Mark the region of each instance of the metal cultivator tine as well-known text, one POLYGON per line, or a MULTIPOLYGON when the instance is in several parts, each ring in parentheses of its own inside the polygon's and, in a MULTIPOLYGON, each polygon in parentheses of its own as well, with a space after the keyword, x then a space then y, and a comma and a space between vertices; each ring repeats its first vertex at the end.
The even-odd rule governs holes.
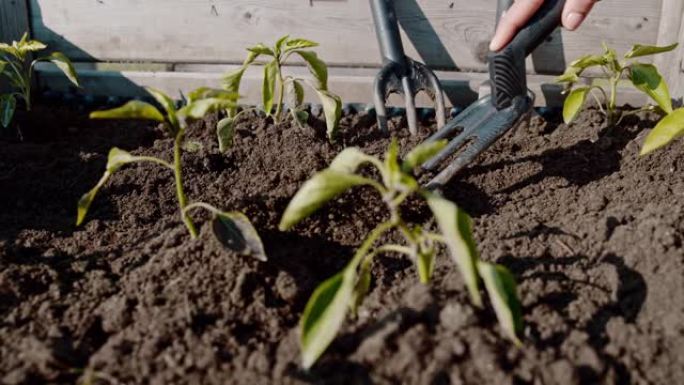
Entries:
POLYGON ((390 94, 395 93, 404 95, 408 125, 411 134, 416 136, 418 129, 418 122, 415 103, 415 95, 422 90, 427 93, 434 99, 438 127, 444 126, 446 119, 444 96, 442 88, 436 75, 425 65, 409 58, 405 55, 401 38, 397 19, 392 0, 370 0, 376 32, 381 49, 383 62, 383 67, 376 77, 374 87, 374 102, 377 115, 378 125, 382 131, 388 132, 388 119, 386 101, 390 94))
MULTIPOLYGON (((511 43, 500 52, 490 52, 489 57, 489 70, 492 87, 492 94, 481 99, 469 107, 431 137, 427 141, 453 138, 443 150, 423 165, 424 170, 434 171, 448 159, 455 156, 448 166, 426 185, 431 189, 439 189, 451 180, 457 172, 464 168, 506 132, 528 118, 530 112, 534 105, 534 95, 527 89, 525 58, 549 35, 560 25, 561 13, 566 0, 548 0, 524 28, 519 31, 511 43)), ((499 0, 499 7, 497 11, 497 24, 504 11, 512 4, 512 0, 499 0)))

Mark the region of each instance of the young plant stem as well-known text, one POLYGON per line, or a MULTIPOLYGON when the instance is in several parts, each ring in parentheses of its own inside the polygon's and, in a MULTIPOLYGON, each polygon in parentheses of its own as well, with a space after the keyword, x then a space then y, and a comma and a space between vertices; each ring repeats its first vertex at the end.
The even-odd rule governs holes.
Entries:
POLYGON ((196 227, 189 216, 187 214, 185 209, 187 205, 187 198, 184 191, 182 180, 181 150, 184 134, 182 130, 176 136, 174 144, 174 173, 177 195, 182 219, 190 234, 193 239, 197 238, 198 234, 196 227))
POLYGON ((278 77, 277 85, 278 91, 278 96, 276 110, 274 117, 274 123, 277 127, 279 125, 281 117, 284 98, 284 80, 282 74, 282 69, 281 65, 280 58, 276 58, 276 65, 278 77))
POLYGON ((621 75, 611 78, 610 85, 611 88, 610 93, 610 98, 609 103, 607 107, 608 117, 607 115, 608 122, 608 126, 613 127, 616 123, 617 106, 616 108, 617 100, 617 90, 621 75))
POLYGON ((391 220, 379 224, 368 236, 356 252, 354 256, 345 269, 345 279, 349 279, 353 278, 359 265, 368 254, 368 252, 378 238, 386 232, 393 228, 396 224, 391 220))

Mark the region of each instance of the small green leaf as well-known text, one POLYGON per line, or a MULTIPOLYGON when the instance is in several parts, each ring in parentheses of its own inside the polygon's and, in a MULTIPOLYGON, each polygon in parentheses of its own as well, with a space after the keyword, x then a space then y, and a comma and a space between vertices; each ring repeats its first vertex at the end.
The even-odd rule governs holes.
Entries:
POLYGON ((192 140, 187 140, 183 143, 182 148, 183 150, 189 153, 197 153, 201 151, 204 147, 202 143, 198 141, 192 140))
POLYGON ((141 101, 134 100, 125 104, 124 106, 108 110, 90 112, 90 119, 138 119, 151 120, 161 122, 165 122, 164 117, 158 109, 152 105, 141 101))
POLYGON ((630 79, 635 87, 650 96, 660 107, 664 111, 668 114, 672 112, 672 103, 668 87, 664 79, 655 66, 651 64, 634 63, 630 67, 630 79))
POLYGON ((280 231, 285 231, 312 214, 320 208, 325 203, 341 194, 352 187, 370 184, 374 182, 363 177, 330 169, 326 169, 316 174, 303 185, 290 202, 284 213, 279 226, 280 231))
POLYGON ((672 141, 680 137, 684 136, 684 108, 676 109, 670 114, 664 117, 649 134, 646 138, 641 151, 639 155, 645 155, 668 144, 672 141))
POLYGON ((203 99, 213 98, 216 99, 221 99, 233 101, 237 101, 239 97, 237 93, 221 89, 217 89, 208 87, 200 87, 190 92, 187 99, 189 104, 203 99))
POLYGON ((420 166, 424 163, 429 160, 437 154, 448 144, 448 140, 436 140, 438 141, 425 142, 417 146, 406 155, 401 167, 403 171, 407 173, 420 166))
POLYGON ((240 84, 246 68, 243 67, 239 69, 225 75, 222 80, 222 86, 226 91, 230 92, 239 93, 240 84))
POLYGON ((471 218, 455 204, 434 193, 426 192, 424 195, 431 210, 446 241, 446 244, 452 258, 458 266, 463 276, 472 301, 476 306, 481 307, 482 302, 478 287, 477 267, 476 264, 479 258, 472 232, 471 218))
POLYGON ((140 160, 140 158, 132 155, 126 151, 118 148, 114 146, 110 151, 108 155, 108 161, 106 167, 106 171, 112 174, 117 171, 126 164, 138 161, 140 160))
POLYGON ((290 39, 285 45, 285 52, 289 52, 295 50, 317 47, 319 44, 315 42, 306 39, 298 38, 290 39))
POLYGON ((262 55, 266 55, 274 57, 276 55, 275 54, 272 49, 268 47, 261 43, 260 43, 255 46, 247 49, 249 52, 255 55, 253 61, 256 57, 257 56, 262 55))
POLYGON ((268 63, 264 68, 264 72, 262 90, 262 101, 265 112, 267 116, 270 116, 273 108, 276 89, 276 79, 278 75, 278 70, 277 63, 275 60, 268 63))
POLYGON ((387 173, 387 180, 384 181, 386 185, 391 188, 396 186, 397 182, 401 179, 401 174, 400 167, 398 162, 399 150, 399 145, 396 137, 392 137, 389 147, 385 154, 384 158, 384 162, 385 170, 387 173))
POLYGON ((506 268, 500 265, 496 265, 483 262, 479 262, 478 267, 479 273, 482 278, 500 324, 507 336, 517 345, 521 344, 517 336, 522 332, 522 312, 520 302, 518 298, 516 284, 513 276, 506 268))
POLYGON ((212 224, 212 229, 215 236, 224 247, 238 253, 245 255, 249 255, 261 261, 266 262, 267 258, 262 241, 253 225, 245 215, 239 212, 220 212, 216 214, 212 224))
POLYGON ((151 87, 145 87, 145 89, 162 107, 166 112, 166 116, 172 129, 170 135, 174 137, 180 129, 180 125, 176 114, 177 110, 174 101, 167 95, 161 91, 151 87))
POLYGON ((578 68, 574 67, 568 67, 563 75, 559 76, 554 80, 558 83, 567 83, 571 85, 579 81, 579 75, 581 74, 582 70, 578 68))
POLYGON ((341 117, 342 111, 342 102, 340 97, 327 91, 319 90, 315 90, 322 104, 326 121, 327 132, 327 136, 330 141, 334 141, 336 138, 341 117))
POLYGON ((316 85, 314 88, 321 91, 327 91, 328 85, 328 72, 327 65, 319 58, 315 52, 305 51, 294 51, 302 57, 307 63, 309 70, 316 80, 316 85))
POLYGON ((304 99, 304 89, 300 82, 296 79, 292 79, 286 83, 286 87, 285 91, 287 96, 287 103, 292 109, 296 109, 300 107, 303 103, 304 99))
POLYGON ((316 289, 306 305, 300 324, 301 338, 302 365, 305 369, 309 369, 323 353, 334 339, 344 321, 353 296, 354 284, 353 276, 343 273, 339 273, 324 282, 316 289))
POLYGON ((678 47, 678 42, 668 46, 660 46, 642 45, 638 44, 634 45, 630 51, 626 55, 625 53, 625 58, 628 59, 645 56, 668 52, 672 51, 678 47))
POLYGON ((217 134, 219 146, 219 151, 224 153, 232 146, 234 135, 235 120, 231 117, 227 117, 217 122, 217 134))
POLYGON ((3 74, 4 71, 8 63, 6 61, 0 60, 0 75, 3 74))
POLYGON ((425 284, 429 283, 431 278, 434 271, 435 263, 435 257, 436 253, 434 249, 432 250, 420 250, 417 256, 416 261, 419 278, 421 283, 425 284))
POLYGON ((563 117, 566 124, 570 124, 577 116, 581 110, 591 89, 590 87, 580 87, 572 90, 568 95, 565 100, 563 110, 563 117))
POLYGON ((91 205, 95 198, 100 188, 104 185, 111 175, 110 171, 106 171, 96 185, 89 191, 82 196, 79 200, 77 206, 77 217, 76 226, 80 226, 83 222, 91 205))
POLYGON ((78 77, 75 69, 72 63, 67 56, 60 52, 54 52, 46 57, 38 59, 40 61, 49 61, 56 65, 64 74, 70 81, 73 84, 78 87, 80 87, 78 77))
POLYGON ((608 63, 608 58, 604 55, 593 55, 589 54, 591 55, 586 55, 574 61, 570 64, 570 68, 575 68, 581 71, 591 67, 605 65, 608 63))
POLYGON ((330 170, 351 174, 355 173, 360 166, 365 163, 373 163, 374 158, 364 153, 359 149, 355 147, 347 147, 334 158, 329 167, 330 170))
POLYGON ((191 119, 201 119, 208 114, 214 112, 226 109, 230 107, 235 106, 235 102, 230 99, 216 98, 211 98, 201 99, 190 103, 178 111, 178 115, 184 116, 191 119))
POLYGON ((294 110, 293 113, 294 113, 294 117, 299 124, 302 125, 307 124, 310 116, 308 112, 301 110, 294 110))
POLYGON ((4 128, 9 127, 14 115, 16 108, 16 100, 14 96, 10 94, 4 94, 0 96, 0 122, 4 128))
POLYGON ((372 256, 366 256, 363 260, 360 266, 357 280, 354 289, 352 299, 350 302, 350 309, 353 315, 356 316, 359 307, 365 298, 370 288, 371 280, 371 271, 373 259, 372 256))
POLYGON ((276 41, 275 47, 275 51, 276 55, 280 55, 283 51, 283 47, 288 39, 289 39, 289 35, 285 35, 276 41))

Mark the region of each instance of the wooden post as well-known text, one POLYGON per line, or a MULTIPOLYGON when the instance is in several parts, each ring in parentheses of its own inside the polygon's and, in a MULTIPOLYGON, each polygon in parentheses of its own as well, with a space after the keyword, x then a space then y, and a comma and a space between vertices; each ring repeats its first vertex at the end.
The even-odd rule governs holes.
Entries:
POLYGON ((681 102, 681 98, 684 97, 684 68, 682 63, 684 56, 684 1, 680 0, 663 0, 660 24, 658 35, 657 44, 661 46, 679 42, 679 46, 677 50, 673 52, 659 55, 655 57, 654 64, 659 68, 669 85, 671 94, 673 98, 681 102))
POLYGON ((0 2, 0 42, 10 42, 13 40, 19 40, 24 33, 30 30, 29 17, 29 8, 26 0, 4 0, 0 2))

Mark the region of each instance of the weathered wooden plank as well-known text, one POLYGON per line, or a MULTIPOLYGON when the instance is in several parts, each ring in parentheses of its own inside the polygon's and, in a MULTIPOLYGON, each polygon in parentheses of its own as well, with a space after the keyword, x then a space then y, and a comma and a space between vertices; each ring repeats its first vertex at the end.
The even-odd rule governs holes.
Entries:
POLYGON ((684 31, 682 30, 684 25, 684 1, 680 0, 663 0, 658 37, 657 41, 658 45, 668 45, 677 42, 681 43, 675 52, 659 55, 654 58, 654 63, 660 70, 670 86, 671 91, 673 98, 679 98, 684 96, 684 92, 681 88, 684 84, 682 80, 683 73, 682 68, 682 60, 684 53, 684 31))
MULTIPOLYGON (((137 96, 145 95, 142 86, 151 86, 162 90, 172 95, 179 95, 201 86, 218 87, 224 72, 237 66, 215 65, 186 65, 175 68, 193 72, 152 72, 130 71, 115 72, 85 69, 89 66, 78 65, 80 76, 85 92, 100 95, 137 96)), ((346 103, 372 103, 372 85, 377 70, 364 68, 331 68, 329 77, 330 89, 341 96, 346 103)), ((488 77, 485 73, 438 71, 437 73, 445 89, 449 105, 465 106, 476 100, 482 84, 488 77)), ((540 106, 546 105, 557 106, 562 105, 561 87, 554 83, 554 76, 540 75, 530 75, 529 86, 537 95, 536 104, 540 106)), ((242 102, 248 104, 260 104, 261 68, 253 68, 245 74, 241 88, 242 102)), ((70 85, 52 66, 39 66, 42 87, 63 91, 71 89, 70 85)), ((625 88, 620 94, 619 102, 639 105, 645 103, 645 97, 631 88, 625 88)), ((302 67, 288 67, 285 72, 301 77, 306 77, 306 69, 302 67)), ((434 106, 422 92, 416 101, 419 106, 434 106)), ((403 106, 403 100, 398 97, 391 97, 389 105, 403 106)), ((309 102, 317 102, 313 93, 309 92, 307 98, 309 102)))
MULTIPOLYGON (((313 39, 321 42, 320 55, 330 63, 342 66, 377 66, 380 61, 367 0, 312 1, 296 0, 171 0, 119 1, 65 0, 30 0, 35 35, 78 60, 229 63, 238 64, 245 55, 244 48, 258 42, 271 42, 284 33, 313 39)), ((397 9, 405 37, 407 53, 437 68, 471 71, 486 71, 485 58, 487 43, 492 34, 496 0, 397 0, 397 9)), ((566 62, 592 49, 600 49, 601 42, 605 41, 619 50, 627 50, 635 38, 644 43, 657 42, 662 0, 613 0, 600 2, 579 32, 558 34, 541 48, 533 60, 538 72, 560 72, 566 62)))
POLYGON ((10 42, 13 40, 18 40, 23 34, 29 30, 29 12, 27 4, 27 0, 4 0, 0 2, 0 42, 10 42))

